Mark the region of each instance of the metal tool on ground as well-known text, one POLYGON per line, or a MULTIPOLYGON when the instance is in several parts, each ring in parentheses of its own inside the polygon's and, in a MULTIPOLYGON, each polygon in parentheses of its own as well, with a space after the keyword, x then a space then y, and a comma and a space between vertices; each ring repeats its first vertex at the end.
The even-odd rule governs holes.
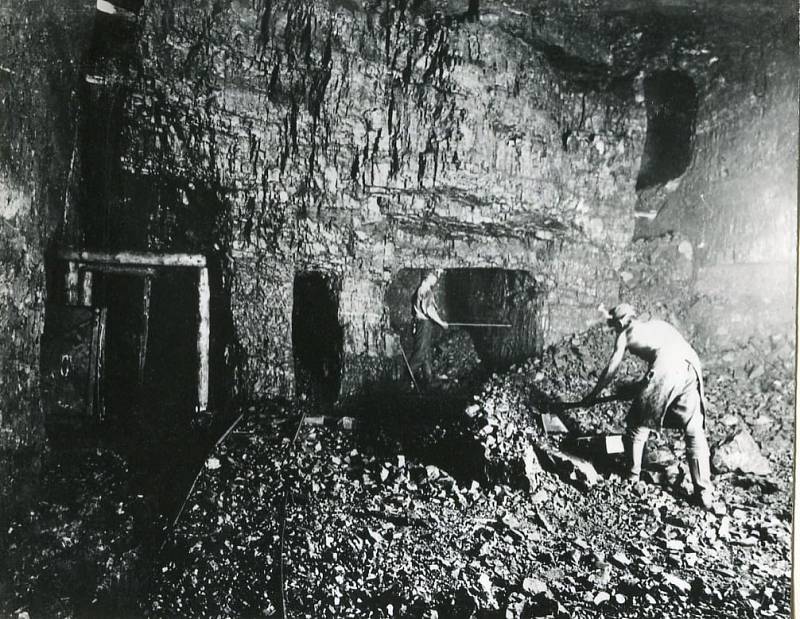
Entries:
POLYGON ((565 402, 541 398, 533 403, 541 410, 541 418, 543 429, 546 434, 568 434, 571 433, 558 414, 562 411, 574 408, 588 408, 596 404, 607 402, 616 401, 621 399, 619 395, 615 394, 613 395, 600 397, 587 402, 580 401, 576 402, 565 402))
MULTIPOLYGON (((173 520, 170 528, 167 532, 168 534, 172 532, 177 524, 196 485, 206 466, 207 459, 199 469, 189 489, 173 520)), ((213 447, 208 452, 209 455, 222 444, 225 440, 239 423, 243 419, 244 413, 241 413, 226 430, 215 443, 213 447)), ((163 550, 168 538, 165 536, 160 549, 163 550)))
POLYGON ((619 393, 597 398, 590 401, 564 402, 549 400, 542 400, 538 404, 542 410, 541 417, 543 428, 546 434, 567 434, 562 445, 567 451, 578 454, 594 454, 601 457, 624 453, 623 435, 619 434, 598 435, 570 437, 571 432, 562 421, 556 411, 561 411, 573 408, 588 408, 596 404, 622 400, 626 398, 619 393))
POLYGON ((547 413, 541 413, 541 419, 544 430, 546 434, 568 434, 569 430, 557 414, 547 413))
POLYGON ((355 429, 359 424, 360 421, 350 416, 317 415, 315 416, 306 416, 304 420, 305 425, 328 427, 335 427, 340 429, 349 430, 355 429))
POLYGON ((574 439, 576 450, 581 453, 590 453, 592 452, 604 455, 610 455, 624 453, 624 448, 623 435, 619 434, 610 434, 608 435, 582 436, 574 439))

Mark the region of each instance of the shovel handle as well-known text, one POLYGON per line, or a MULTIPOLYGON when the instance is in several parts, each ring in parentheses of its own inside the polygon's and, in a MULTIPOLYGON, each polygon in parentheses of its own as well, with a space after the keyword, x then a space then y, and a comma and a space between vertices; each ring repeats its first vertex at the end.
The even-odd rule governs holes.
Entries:
POLYGON ((451 326, 474 327, 499 328, 509 328, 513 325, 502 323, 478 323, 456 322, 449 322, 448 324, 451 326))
POLYGON ((600 403, 622 400, 618 395, 610 395, 596 398, 588 402, 581 401, 575 402, 552 402, 551 405, 556 408, 566 409, 577 408, 588 408, 600 403))

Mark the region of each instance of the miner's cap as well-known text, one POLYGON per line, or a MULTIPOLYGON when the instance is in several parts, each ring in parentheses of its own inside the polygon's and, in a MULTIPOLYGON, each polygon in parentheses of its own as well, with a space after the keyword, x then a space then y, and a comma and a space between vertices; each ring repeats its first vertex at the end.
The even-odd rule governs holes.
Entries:
POLYGON ((636 317, 636 312, 632 306, 626 303, 622 303, 615 306, 609 311, 607 313, 607 319, 610 321, 615 321, 621 324, 625 324, 636 317))

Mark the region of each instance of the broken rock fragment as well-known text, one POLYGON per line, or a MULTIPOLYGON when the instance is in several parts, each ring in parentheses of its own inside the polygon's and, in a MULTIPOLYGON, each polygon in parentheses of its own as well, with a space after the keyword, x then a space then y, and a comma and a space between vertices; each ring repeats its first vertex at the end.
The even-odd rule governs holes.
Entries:
POLYGON ((593 465, 587 460, 567 453, 559 450, 553 450, 548 453, 557 472, 570 481, 574 482, 580 487, 587 489, 593 487, 599 482, 600 478, 593 465))
POLYGON ((665 572, 662 576, 663 582, 668 588, 676 591, 682 594, 688 594, 692 588, 691 584, 681 578, 665 572))
POLYGON ((523 580, 522 587, 524 591, 533 595, 541 593, 546 593, 548 589, 547 585, 542 581, 538 579, 532 577, 528 577, 523 580))
POLYGON ((534 490, 538 485, 538 475, 543 470, 534 450, 532 446, 528 445, 525 449, 523 456, 523 461, 525 476, 528 481, 529 489, 534 490))
POLYGON ((630 558, 626 554, 622 552, 618 552, 612 556, 612 561, 617 565, 621 567, 625 567, 630 566, 632 562, 630 558))
POLYGON ((761 453, 758 445, 747 430, 742 430, 721 444, 715 451, 712 462, 715 468, 720 472, 737 471, 744 473, 752 473, 758 475, 769 475, 771 471, 770 463, 761 453))

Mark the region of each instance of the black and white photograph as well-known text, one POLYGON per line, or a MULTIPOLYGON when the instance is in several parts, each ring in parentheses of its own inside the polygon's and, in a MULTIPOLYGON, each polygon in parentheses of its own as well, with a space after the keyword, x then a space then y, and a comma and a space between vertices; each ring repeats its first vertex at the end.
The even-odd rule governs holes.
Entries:
POLYGON ((797 344, 800 6, 796 0, 0 0, 0 619, 274 618, 279 619, 648 619, 793 617, 797 344))

